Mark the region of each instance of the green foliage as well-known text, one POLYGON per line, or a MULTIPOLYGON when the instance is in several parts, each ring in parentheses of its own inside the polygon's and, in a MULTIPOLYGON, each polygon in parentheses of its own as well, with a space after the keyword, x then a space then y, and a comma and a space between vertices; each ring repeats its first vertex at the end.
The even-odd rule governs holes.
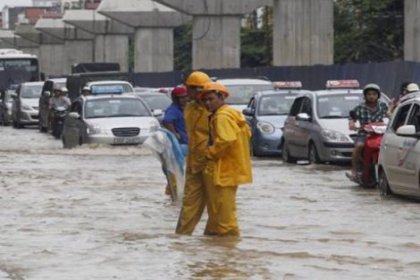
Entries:
POLYGON ((337 0, 335 4, 334 15, 334 34, 335 63, 362 62, 375 62, 390 61, 403 58, 403 25, 404 21, 403 16, 403 1, 399 0, 337 0))
POLYGON ((191 71, 192 63, 192 23, 188 23, 186 24, 175 28, 174 33, 174 69, 183 71, 187 72, 191 71))

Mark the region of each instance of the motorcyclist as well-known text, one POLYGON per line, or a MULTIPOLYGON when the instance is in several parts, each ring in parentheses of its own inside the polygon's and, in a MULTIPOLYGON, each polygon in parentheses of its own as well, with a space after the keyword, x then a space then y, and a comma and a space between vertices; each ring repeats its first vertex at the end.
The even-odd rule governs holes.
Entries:
MULTIPOLYGON (((361 127, 369 123, 376 122, 382 122, 385 117, 389 117, 388 106, 384 103, 379 100, 381 93, 380 87, 376 84, 371 83, 366 85, 363 89, 363 93, 365 101, 357 106, 351 111, 349 121, 349 130, 358 130, 356 123, 358 121, 361 127)), ((359 129, 358 133, 352 155, 352 168, 351 173, 346 173, 347 177, 356 182, 357 176, 357 164, 360 159, 361 153, 364 146, 365 140, 367 136, 365 132, 359 129)))
POLYGON ((68 91, 66 87, 62 87, 54 90, 54 96, 50 99, 49 108, 50 109, 56 108, 59 107, 63 107, 67 109, 70 107, 71 102, 69 98, 67 97, 68 91))

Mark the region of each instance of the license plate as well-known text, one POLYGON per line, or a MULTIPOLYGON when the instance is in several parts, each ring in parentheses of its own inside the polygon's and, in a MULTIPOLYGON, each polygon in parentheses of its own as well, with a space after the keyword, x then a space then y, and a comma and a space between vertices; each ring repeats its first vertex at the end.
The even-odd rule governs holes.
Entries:
POLYGON ((114 144, 136 144, 140 142, 140 139, 137 137, 121 137, 117 138, 114 138, 113 141, 114 144))

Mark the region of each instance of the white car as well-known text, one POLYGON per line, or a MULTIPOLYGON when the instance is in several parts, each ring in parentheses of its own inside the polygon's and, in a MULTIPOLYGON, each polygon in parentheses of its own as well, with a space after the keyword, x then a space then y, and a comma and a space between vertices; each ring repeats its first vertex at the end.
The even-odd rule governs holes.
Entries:
POLYGON ((94 81, 86 83, 85 87, 88 87, 93 95, 106 94, 118 94, 130 92, 134 92, 134 89, 130 82, 119 80, 104 80, 102 81, 94 81))
POLYGON ((379 188, 381 195, 395 194, 411 196, 420 198, 420 117, 420 92, 409 99, 404 100, 396 109, 382 140, 378 164, 379 188))
POLYGON ((160 126, 158 121, 144 102, 139 97, 123 95, 98 95, 94 96, 80 97, 72 103, 69 113, 65 120, 62 135, 63 147, 69 148, 86 143, 94 143, 116 145, 142 144, 150 134, 157 130, 160 126))
POLYGON ((226 103, 230 105, 234 108, 242 112, 242 110, 246 108, 250 100, 257 92, 271 90, 275 89, 272 82, 267 80, 261 79, 247 79, 240 78, 236 79, 218 79, 217 81, 224 85, 228 90, 230 94, 228 98, 226 99, 226 103))
POLYGON ((34 125, 38 124, 39 120, 39 99, 41 96, 42 89, 44 82, 26 82, 21 84, 20 84, 13 99, 11 111, 12 111, 12 119, 13 127, 17 128, 21 128, 25 125, 34 125))

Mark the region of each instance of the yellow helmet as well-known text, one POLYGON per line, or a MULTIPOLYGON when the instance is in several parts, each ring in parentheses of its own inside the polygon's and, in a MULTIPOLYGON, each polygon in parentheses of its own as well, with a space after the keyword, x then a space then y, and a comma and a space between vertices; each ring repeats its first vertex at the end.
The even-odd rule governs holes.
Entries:
POLYGON ((189 86, 202 87, 207 83, 212 81, 211 80, 210 78, 206 73, 199 71, 194 71, 188 76, 185 82, 185 85, 189 86))
POLYGON ((224 96, 226 99, 229 95, 229 93, 225 86, 220 83, 216 82, 209 82, 205 84, 202 91, 201 92, 201 96, 204 97, 207 93, 214 92, 218 92, 224 95, 224 96))

